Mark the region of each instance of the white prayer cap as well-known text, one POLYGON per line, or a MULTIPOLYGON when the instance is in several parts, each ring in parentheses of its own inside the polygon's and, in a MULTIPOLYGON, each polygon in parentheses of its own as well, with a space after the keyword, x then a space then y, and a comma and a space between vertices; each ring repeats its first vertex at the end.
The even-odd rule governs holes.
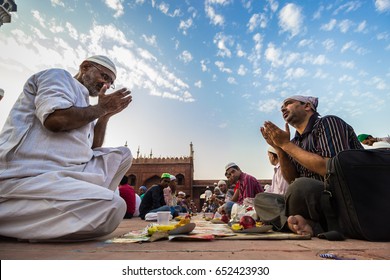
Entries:
POLYGON ((225 171, 226 171, 230 168, 234 166, 236 166, 238 165, 233 162, 231 162, 229 163, 225 166, 225 171))
POLYGON ((309 103, 314 111, 316 112, 317 110, 318 103, 318 99, 317 97, 309 96, 295 95, 290 97, 289 97, 284 100, 283 103, 283 104, 288 100, 294 100, 299 101, 305 103, 309 103))
POLYGON ((218 186, 223 185, 227 185, 225 181, 224 180, 220 180, 218 183, 218 186))
POLYGON ((108 57, 101 55, 94 55, 96 56, 92 56, 84 60, 86 61, 90 61, 99 64, 113 72, 116 78, 117 73, 116 72, 116 68, 114 64, 108 57))
POLYGON ((0 96, 4 96, 4 90, 0 88, 0 96))
POLYGON ((185 192, 181 191, 180 192, 179 190, 178 195, 181 195, 185 197, 186 196, 185 192))
POLYGON ((276 150, 271 146, 269 146, 267 151, 273 153, 273 154, 277 154, 276 150))

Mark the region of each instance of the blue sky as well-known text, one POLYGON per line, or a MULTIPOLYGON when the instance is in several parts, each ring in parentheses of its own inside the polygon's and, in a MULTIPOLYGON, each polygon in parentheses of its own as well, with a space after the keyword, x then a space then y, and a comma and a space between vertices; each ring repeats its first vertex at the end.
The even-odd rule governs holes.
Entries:
POLYGON ((33 1, 15 1, 19 10, 12 15, 12 22, 0 26, 0 88, 5 89, 5 96, 0 103, 0 126, 2 126, 26 79, 34 73, 51 67, 64 68, 75 74, 80 63, 89 55, 102 54, 111 57, 118 67, 117 87, 129 87, 133 93, 133 102, 127 110, 112 118, 106 136, 105 146, 122 145, 126 142, 135 156, 139 146, 142 155, 148 156, 152 150, 154 156, 188 156, 190 141, 195 146, 195 179, 224 179, 224 165, 233 160, 246 172, 260 178, 271 178, 273 170, 266 154, 267 146, 258 129, 267 119, 285 127, 279 109, 284 97, 297 94, 318 96, 320 115, 337 114, 355 128, 356 133, 367 133, 377 136, 389 135, 390 67, 390 0, 344 1, 309 1, 201 0, 161 1, 136 0, 132 1, 106 0, 85 1, 37 0, 33 1))

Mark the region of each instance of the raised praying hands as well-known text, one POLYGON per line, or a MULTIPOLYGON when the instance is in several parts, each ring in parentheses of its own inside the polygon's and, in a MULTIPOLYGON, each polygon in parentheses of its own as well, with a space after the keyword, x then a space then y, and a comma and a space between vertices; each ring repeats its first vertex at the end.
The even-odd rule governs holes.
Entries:
POLYGON ((122 88, 110 94, 106 94, 107 85, 103 85, 99 93, 98 98, 98 106, 104 113, 104 117, 110 117, 120 112, 126 108, 130 104, 132 100, 131 91, 126 88, 122 88))

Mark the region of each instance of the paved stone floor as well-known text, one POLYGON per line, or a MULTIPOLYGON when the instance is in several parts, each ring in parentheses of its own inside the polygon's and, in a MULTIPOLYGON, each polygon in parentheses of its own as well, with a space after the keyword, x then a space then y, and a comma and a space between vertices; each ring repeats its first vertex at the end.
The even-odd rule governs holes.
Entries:
POLYGON ((332 242, 315 238, 308 240, 224 240, 202 241, 172 241, 164 240, 152 242, 121 244, 108 243, 104 241, 114 237, 119 236, 130 231, 144 228, 149 223, 136 218, 124 220, 116 230, 110 235, 95 241, 72 243, 35 243, 19 242, 13 239, 0 238, 0 260, 133 260, 165 260, 169 259, 194 260, 318 260, 322 259, 319 255, 323 253, 332 253, 342 258, 364 260, 390 260, 390 242, 369 242, 351 239, 339 242, 332 242))

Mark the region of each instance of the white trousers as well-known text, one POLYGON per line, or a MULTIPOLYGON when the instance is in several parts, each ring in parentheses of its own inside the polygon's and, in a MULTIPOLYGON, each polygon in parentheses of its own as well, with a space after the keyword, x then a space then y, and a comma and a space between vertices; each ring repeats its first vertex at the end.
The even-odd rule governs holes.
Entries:
MULTIPOLYGON (((25 240, 36 241, 80 241, 93 239, 110 233, 114 231, 122 220, 126 211, 126 204, 122 198, 114 192, 123 176, 127 172, 131 165, 132 161, 132 156, 130 150, 124 147, 116 148, 116 155, 119 149, 122 159, 115 170, 102 171, 98 168, 106 168, 110 169, 110 164, 104 160, 105 157, 110 158, 109 153, 95 157, 86 166, 85 170, 90 173, 94 168, 99 175, 105 173, 104 183, 96 187, 101 194, 102 198, 62 199, 56 199, 50 198, 44 193, 40 199, 37 193, 30 199, 23 196, 19 198, 16 196, 0 199, 0 235, 25 240)), ((82 181, 77 175, 77 179, 67 177, 65 182, 72 180, 72 187, 76 193, 91 189, 91 183, 82 181)), ((52 182, 54 188, 61 189, 61 180, 52 182)), ((36 183, 37 179, 31 181, 36 183)))

